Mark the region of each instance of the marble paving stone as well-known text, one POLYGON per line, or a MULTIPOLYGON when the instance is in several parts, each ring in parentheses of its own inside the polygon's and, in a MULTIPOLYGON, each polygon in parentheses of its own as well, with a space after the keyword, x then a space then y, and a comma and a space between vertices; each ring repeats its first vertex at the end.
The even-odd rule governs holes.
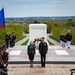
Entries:
MULTIPOLYGON (((46 56, 46 61, 75 61, 75 50, 72 49, 63 48, 61 46, 50 46, 51 48, 50 47, 46 56), (57 51, 56 50, 57 50, 57 51), (56 52, 55 51, 56 51, 56 52), (56 52, 57 52, 57 53, 56 52)), ((29 61, 28 55, 27 55, 27 48, 26 48, 27 46, 16 46, 12 48, 7 49, 8 52, 9 52, 10 55, 9 55, 9 61, 29 61), (15 52, 12 52, 12 51, 18 51, 18 50, 21 50, 21 53, 20 54, 16 54, 15 52), (15 54, 14 53, 15 53, 15 54), (12 55, 11 54, 12 54, 12 55)), ((40 61, 40 55, 37 55, 35 54, 34 61, 40 61)), ((75 47, 73 46, 74 49, 75 47)))
POLYGON ((26 75, 31 75, 29 74, 36 75, 51 75, 51 73, 50 68, 45 68, 37 67, 37 66, 33 68, 27 68, 26 75))
POLYGON ((14 66, 10 67, 8 67, 8 75, 15 75, 15 74, 17 70, 18 69, 14 66))
POLYGON ((10 51, 9 55, 20 55, 21 51, 22 50, 17 50, 13 51, 10 51))
POLYGON ((59 55, 69 55, 69 53, 65 50, 55 50, 56 54, 59 55))
POLYGON ((7 73, 9 74, 7 75, 15 75, 15 71, 11 71, 7 73))
POLYGON ((21 61, 21 57, 12 57, 8 60, 11 61, 21 61))
POLYGON ((52 68, 51 66, 51 69, 52 75, 62 75, 62 73, 60 69, 61 68, 52 68))
POLYGON ((61 71, 63 74, 64 75, 72 75, 70 73, 70 69, 68 68, 62 68, 61 71))
POLYGON ((47 60, 50 61, 56 61, 56 58, 54 57, 48 57, 47 60))
MULTIPOLYGON (((18 64, 20 65, 16 64, 12 64, 14 65, 9 65, 8 68, 8 75, 72 75, 70 73, 70 69, 71 69, 75 68, 75 65, 71 65, 63 64, 64 65, 58 64, 59 65, 53 64, 46 64, 46 67, 45 68, 41 68, 40 64, 34 64, 34 67, 32 68, 31 69, 29 64, 18 64)), ((74 73, 73 75, 75 75, 74 73)))
POLYGON ((25 74, 26 68, 24 67, 25 68, 19 67, 16 72, 15 74, 17 75, 20 74, 20 75, 25 74))

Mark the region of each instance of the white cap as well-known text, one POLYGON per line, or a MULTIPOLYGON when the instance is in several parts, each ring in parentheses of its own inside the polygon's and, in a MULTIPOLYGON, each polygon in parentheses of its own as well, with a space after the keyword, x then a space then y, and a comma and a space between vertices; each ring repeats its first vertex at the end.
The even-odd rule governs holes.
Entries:
POLYGON ((70 33, 70 30, 68 30, 68 33, 70 33))

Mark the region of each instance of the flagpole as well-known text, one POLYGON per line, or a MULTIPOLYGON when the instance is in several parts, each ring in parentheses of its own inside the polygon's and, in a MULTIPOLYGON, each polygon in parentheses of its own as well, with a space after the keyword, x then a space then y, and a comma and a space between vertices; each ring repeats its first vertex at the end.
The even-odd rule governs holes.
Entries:
MULTIPOLYGON (((6 46, 6 28, 5 27, 3 28, 4 32, 4 43, 6 46)), ((4 26, 5 24, 5 16, 4 18, 4 26)), ((4 6, 2 6, 3 10, 4 10, 4 6)), ((4 11, 3 12, 4 15, 4 11)))

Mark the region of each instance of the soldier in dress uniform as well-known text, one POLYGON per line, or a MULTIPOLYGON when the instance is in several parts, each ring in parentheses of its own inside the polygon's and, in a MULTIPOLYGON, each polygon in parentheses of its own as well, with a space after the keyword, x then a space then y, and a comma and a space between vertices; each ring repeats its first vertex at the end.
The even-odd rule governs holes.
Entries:
POLYGON ((7 33, 5 37, 6 39, 6 47, 8 48, 9 47, 10 35, 7 33))
POLYGON ((14 31, 10 36, 10 47, 11 47, 15 46, 15 42, 16 36, 14 33, 14 31))
POLYGON ((41 42, 39 44, 39 51, 41 58, 41 67, 45 67, 46 55, 46 54, 48 50, 48 46, 46 42, 43 40, 46 38, 42 37, 41 40, 41 42))
POLYGON ((13 47, 13 37, 11 32, 10 37, 10 47, 13 47))
POLYGON ((0 52, 0 69, 4 72, 1 72, 1 75, 7 75, 7 70, 8 62, 7 64, 8 60, 8 53, 6 51, 6 46, 5 45, 1 45, 0 52))
POLYGON ((67 43, 67 47, 70 48, 72 37, 72 33, 71 35, 70 30, 68 30, 68 33, 66 35, 67 43))
POLYGON ((1 56, 3 61, 4 61, 4 67, 7 68, 8 64, 9 54, 10 53, 6 52, 6 47, 7 46, 3 45, 3 49, 2 54, 1 56))
MULTIPOLYGON (((0 68, 1 70, 1 44, 0 46, 0 68)), ((2 75, 1 71, 0 71, 0 75, 2 75)))
POLYGON ((13 32, 12 36, 13 40, 13 45, 11 46, 15 46, 15 44, 16 36, 14 32, 13 32))
POLYGON ((67 47, 67 42, 66 33, 64 36, 64 47, 67 47))

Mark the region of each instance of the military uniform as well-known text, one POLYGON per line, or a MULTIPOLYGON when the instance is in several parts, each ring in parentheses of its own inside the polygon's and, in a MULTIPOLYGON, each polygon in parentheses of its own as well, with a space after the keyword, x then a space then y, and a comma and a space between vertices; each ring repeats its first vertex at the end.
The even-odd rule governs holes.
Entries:
POLYGON ((15 34, 11 34, 10 37, 10 47, 11 47, 15 46, 15 42, 16 36, 15 34))
POLYGON ((67 42, 66 35, 64 35, 64 47, 67 47, 67 42))
POLYGON ((6 36, 6 47, 8 48, 9 47, 10 35, 8 34, 6 34, 5 38, 6 36))
POLYGON ((3 72, 2 71, 0 75, 7 75, 7 73, 5 72, 7 72, 8 60, 8 55, 10 54, 5 51, 4 53, 5 48, 4 50, 5 46, 4 44, 2 47, 1 45, 0 52, 0 68, 3 72), (3 52, 3 53, 2 54, 2 52, 3 52))
POLYGON ((62 42, 62 47, 65 47, 64 41, 64 37, 66 36, 62 35, 62 40, 61 38, 62 42))
POLYGON ((72 38, 72 34, 71 33, 67 33, 66 35, 67 43, 67 47, 70 48, 72 38))
POLYGON ((46 54, 48 50, 48 46, 46 42, 41 42, 39 45, 39 50, 41 57, 41 66, 44 67, 45 67, 46 55, 46 54))

